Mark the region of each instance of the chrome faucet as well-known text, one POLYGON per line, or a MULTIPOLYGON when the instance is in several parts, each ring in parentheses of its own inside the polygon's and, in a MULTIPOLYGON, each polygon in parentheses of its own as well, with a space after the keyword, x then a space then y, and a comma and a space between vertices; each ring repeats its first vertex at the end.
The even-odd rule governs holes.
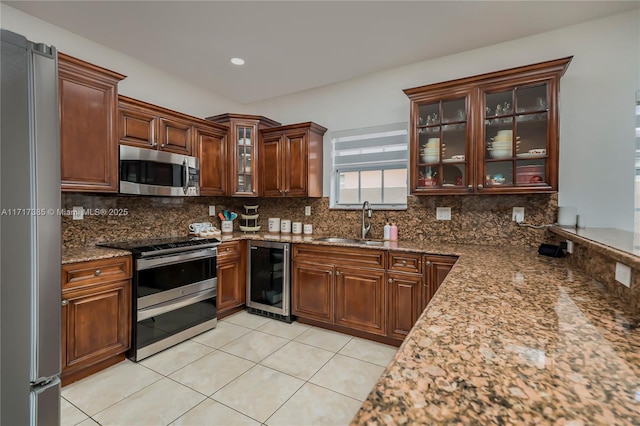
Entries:
POLYGON ((367 218, 370 219, 372 216, 372 209, 369 202, 365 201, 363 204, 362 211, 362 239, 365 239, 367 234, 370 230, 371 226, 370 220, 368 220, 367 219, 367 224, 365 227, 365 211, 367 214, 367 218))

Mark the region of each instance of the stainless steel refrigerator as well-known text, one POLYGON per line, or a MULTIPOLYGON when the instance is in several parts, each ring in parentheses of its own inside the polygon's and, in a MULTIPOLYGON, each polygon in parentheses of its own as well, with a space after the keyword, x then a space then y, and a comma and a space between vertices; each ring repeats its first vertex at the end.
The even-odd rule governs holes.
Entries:
POLYGON ((1 66, 0 195, 0 278, 0 401, 0 425, 58 425, 60 421, 61 319, 61 253, 59 121, 57 70, 57 53, 54 47, 29 42, 25 37, 2 29, 0 57, 1 66))

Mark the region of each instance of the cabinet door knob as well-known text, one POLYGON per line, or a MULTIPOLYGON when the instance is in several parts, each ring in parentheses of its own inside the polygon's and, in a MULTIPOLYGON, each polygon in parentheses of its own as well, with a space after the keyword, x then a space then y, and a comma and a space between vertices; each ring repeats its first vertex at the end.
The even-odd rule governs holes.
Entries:
POLYGON ((163 148, 167 145, 163 143, 161 146, 163 148))
POLYGON ((388 281, 389 283, 393 283, 393 279, 391 278, 389 278, 388 281))
POLYGON ((470 183, 468 186, 468 190, 472 191, 473 189, 473 187, 470 183))
POLYGON ((481 184, 480 183, 477 187, 478 190, 482 190, 483 189, 483 185, 481 184))
POLYGON ((425 266, 430 266, 431 264, 431 262, 429 261, 425 261, 425 266))
POLYGON ((405 260, 403 260, 402 263, 403 266, 406 266, 407 265, 407 261, 405 260))
POLYGON ((230 251, 230 248, 228 247, 224 250, 226 251, 230 251))
POLYGON ((100 269, 96 269, 95 272, 95 276, 99 276, 101 275, 101 271, 100 269))
POLYGON ((336 275, 340 275, 340 272, 338 271, 336 271, 336 275))
POLYGON ((62 300, 61 305, 64 306, 68 305, 68 300, 62 300))

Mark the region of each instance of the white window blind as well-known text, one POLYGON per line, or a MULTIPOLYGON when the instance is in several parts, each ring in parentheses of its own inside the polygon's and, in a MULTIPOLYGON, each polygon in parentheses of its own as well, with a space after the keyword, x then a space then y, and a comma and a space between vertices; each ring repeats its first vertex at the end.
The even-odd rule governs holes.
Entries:
POLYGON ((337 208, 360 208, 364 200, 369 201, 374 207, 406 209, 408 149, 408 132, 406 123, 396 123, 331 133, 333 166, 332 176, 331 206, 337 208))

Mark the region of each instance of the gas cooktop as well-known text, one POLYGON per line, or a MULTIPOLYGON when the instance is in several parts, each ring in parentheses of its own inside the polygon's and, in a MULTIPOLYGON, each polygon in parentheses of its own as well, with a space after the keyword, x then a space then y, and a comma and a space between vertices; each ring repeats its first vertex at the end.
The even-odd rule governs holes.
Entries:
POLYGON ((206 247, 213 247, 220 244, 220 240, 213 238, 185 237, 167 237, 165 238, 159 238, 138 240, 115 242, 108 242, 96 244, 99 246, 127 250, 135 254, 143 256, 148 255, 175 252, 184 251, 206 247))

